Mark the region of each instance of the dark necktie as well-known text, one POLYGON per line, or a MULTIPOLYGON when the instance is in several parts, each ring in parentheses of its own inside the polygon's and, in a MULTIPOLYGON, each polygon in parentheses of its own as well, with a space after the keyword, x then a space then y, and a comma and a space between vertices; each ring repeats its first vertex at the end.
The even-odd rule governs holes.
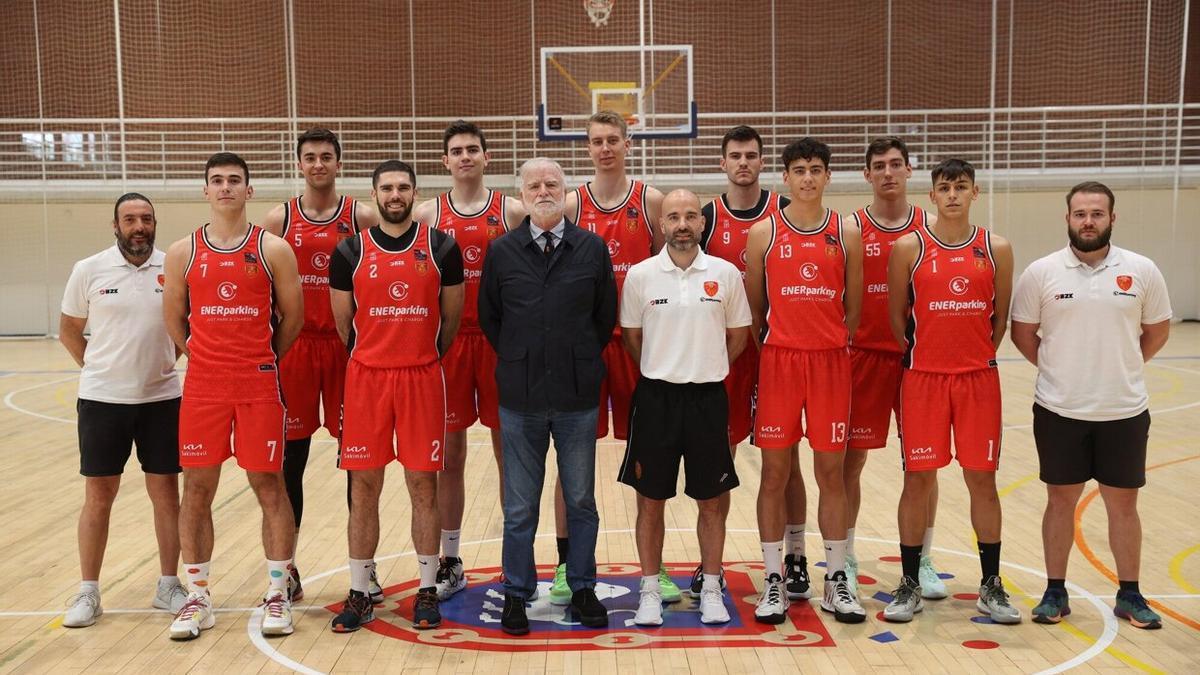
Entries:
POLYGON ((553 234, 549 231, 545 231, 542 236, 544 240, 543 252, 546 257, 548 257, 554 252, 553 234))

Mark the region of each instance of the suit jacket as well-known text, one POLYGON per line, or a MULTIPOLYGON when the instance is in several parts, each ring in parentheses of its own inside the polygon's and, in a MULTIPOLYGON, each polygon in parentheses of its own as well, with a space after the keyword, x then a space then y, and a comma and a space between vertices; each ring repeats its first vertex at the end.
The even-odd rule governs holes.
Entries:
POLYGON ((492 242, 485 259, 478 302, 480 327, 497 353, 496 379, 500 406, 519 412, 578 411, 597 406, 605 368, 600 354, 610 339, 617 320, 617 293, 610 256, 603 239, 566 221, 562 239, 548 258, 531 237, 528 217, 520 225, 492 242))

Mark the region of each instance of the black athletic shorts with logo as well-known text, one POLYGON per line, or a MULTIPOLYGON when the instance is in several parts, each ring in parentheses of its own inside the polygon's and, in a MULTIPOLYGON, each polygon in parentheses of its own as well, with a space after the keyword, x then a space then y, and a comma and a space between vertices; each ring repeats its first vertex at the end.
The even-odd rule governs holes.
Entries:
POLYGON ((136 445, 138 459, 144 472, 151 474, 176 474, 181 472, 178 449, 178 426, 180 397, 163 401, 135 404, 118 404, 79 399, 77 404, 80 457, 80 473, 85 476, 96 477, 120 475, 131 453, 131 446, 136 445))
POLYGON ((685 494, 697 500, 711 499, 739 485, 729 447, 728 426, 728 400, 723 382, 692 384, 677 384, 641 377, 632 397, 627 448, 618 476, 619 481, 631 486, 648 499, 665 500, 675 496, 680 460, 684 460, 685 494))
POLYGON ((1035 403, 1033 407, 1033 430, 1039 457, 1041 481, 1053 485, 1067 485, 1083 483, 1093 478, 1103 485, 1120 488, 1139 488, 1145 485, 1146 451, 1151 420, 1148 410, 1130 418, 1107 421, 1090 421, 1073 419, 1059 415, 1035 403))

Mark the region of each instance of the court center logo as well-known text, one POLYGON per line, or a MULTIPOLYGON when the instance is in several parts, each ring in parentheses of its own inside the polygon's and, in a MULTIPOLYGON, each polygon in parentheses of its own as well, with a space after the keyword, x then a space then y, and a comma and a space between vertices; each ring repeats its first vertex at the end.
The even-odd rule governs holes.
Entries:
MULTIPOLYGON (((504 590, 499 567, 467 570, 468 587, 440 604, 443 621, 439 629, 418 631, 412 627, 413 604, 420 581, 415 579, 385 588, 385 602, 375 608, 375 619, 363 628, 381 635, 414 643, 474 650, 511 652, 586 651, 624 649, 718 647, 831 647, 835 644, 810 602, 793 602, 785 623, 775 626, 755 622, 753 614, 759 591, 751 580, 764 576, 761 562, 727 563, 725 604, 732 621, 726 624, 710 626, 701 623, 697 599, 685 593, 682 601, 664 606, 663 626, 646 629, 633 624, 639 598, 640 565, 629 563, 598 564, 596 593, 609 611, 608 629, 585 628, 573 619, 570 607, 552 605, 549 600, 554 565, 540 565, 537 597, 526 606, 531 629, 530 635, 516 637, 504 634, 499 625, 504 603, 504 590)), ((688 589, 695 563, 666 563, 666 568, 680 588, 688 589)), ((341 610, 341 602, 325 606, 333 615, 341 610)))

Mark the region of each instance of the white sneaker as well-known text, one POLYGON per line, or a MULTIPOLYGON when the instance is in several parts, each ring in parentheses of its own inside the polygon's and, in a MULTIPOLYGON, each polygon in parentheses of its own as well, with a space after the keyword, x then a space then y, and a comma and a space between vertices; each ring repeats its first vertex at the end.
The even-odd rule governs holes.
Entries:
POLYGON ((439 563, 439 567, 436 576, 436 589, 439 600, 446 600, 456 593, 466 588, 467 584, 467 578, 464 572, 462 560, 458 558, 442 558, 439 563))
POLYGON ((191 640, 197 638, 202 630, 211 629, 215 624, 215 616, 211 606, 211 599, 209 595, 192 591, 188 596, 183 606, 176 615, 169 629, 169 637, 174 640, 191 640))
POLYGON ((168 610, 174 614, 180 610, 186 602, 188 595, 187 591, 177 578, 173 581, 166 581, 160 580, 157 584, 152 606, 157 609, 168 610))
POLYGON ((719 586, 715 587, 702 587, 699 604, 701 612, 701 622, 705 624, 721 624, 730 622, 730 617, 725 606, 724 598, 719 586))
POLYGON ((851 594, 857 597, 859 592, 858 581, 858 562, 856 558, 853 554, 847 553, 845 559, 845 571, 847 579, 847 585, 851 594))
POLYGON ((943 599, 948 597, 948 592, 943 581, 939 576, 933 565, 931 557, 927 555, 921 555, 918 579, 922 597, 926 599, 943 599))
POLYGON ((68 608, 64 616, 62 626, 71 628, 92 626, 103 612, 100 602, 99 592, 81 591, 70 598, 67 604, 68 608))
POLYGON ((1020 611, 1009 603, 1009 597, 1003 586, 1000 576, 992 575, 984 585, 980 587, 977 603, 977 611, 989 616, 993 622, 1001 624, 1016 624, 1021 622, 1021 616, 1020 611))
POLYGON ((908 577, 903 577, 900 586, 892 593, 893 599, 884 609, 883 613, 885 621, 905 623, 911 621, 915 614, 923 611, 922 589, 915 580, 908 577))
POLYGON ((662 613, 662 596, 659 589, 642 589, 640 593, 639 605, 634 618, 634 624, 641 626, 659 626, 663 624, 662 613))
POLYGON ((755 620, 760 623, 773 624, 780 624, 784 622, 789 605, 789 601, 782 577, 773 573, 764 581, 764 588, 755 609, 755 620))
POLYGON ((825 577, 824 594, 820 606, 825 611, 834 613, 836 621, 843 623, 860 623, 866 620, 866 612, 861 606, 857 597, 849 591, 844 570, 834 571, 833 577, 825 577))
POLYGON ((294 629, 292 620, 291 603, 285 591, 277 589, 268 592, 268 596, 263 605, 263 615, 261 629, 262 635, 291 635, 294 629))
POLYGON ((368 597, 373 605, 384 603, 384 596, 383 591, 378 581, 375 567, 372 566, 369 580, 368 593, 368 597))

